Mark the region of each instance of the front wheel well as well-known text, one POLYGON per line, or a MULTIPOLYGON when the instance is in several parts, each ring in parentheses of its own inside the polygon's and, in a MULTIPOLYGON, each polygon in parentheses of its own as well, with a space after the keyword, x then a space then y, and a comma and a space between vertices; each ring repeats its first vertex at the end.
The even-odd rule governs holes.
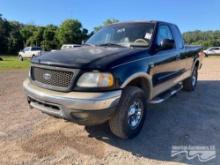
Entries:
POLYGON ((136 78, 127 84, 126 87, 129 86, 134 86, 139 88, 143 90, 148 100, 150 96, 150 85, 149 81, 145 78, 141 77, 137 78, 136 78))

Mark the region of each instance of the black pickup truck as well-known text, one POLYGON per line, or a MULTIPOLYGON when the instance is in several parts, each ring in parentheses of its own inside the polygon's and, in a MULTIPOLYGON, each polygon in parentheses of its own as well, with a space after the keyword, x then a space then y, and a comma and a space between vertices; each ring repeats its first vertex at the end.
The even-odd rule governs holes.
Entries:
POLYGON ((147 104, 154 104, 162 102, 182 89, 189 91, 193 91, 197 83, 198 69, 200 69, 202 64, 202 59, 204 55, 201 51, 203 47, 197 46, 185 46, 180 32, 177 26, 173 24, 159 21, 136 21, 132 22, 118 23, 105 27, 95 34, 81 47, 47 53, 33 58, 28 79, 24 81, 23 85, 26 93, 28 102, 30 106, 50 115, 70 120, 83 125, 93 125, 108 122, 111 130, 115 135, 121 138, 131 138, 138 134, 142 127, 147 116, 147 104))

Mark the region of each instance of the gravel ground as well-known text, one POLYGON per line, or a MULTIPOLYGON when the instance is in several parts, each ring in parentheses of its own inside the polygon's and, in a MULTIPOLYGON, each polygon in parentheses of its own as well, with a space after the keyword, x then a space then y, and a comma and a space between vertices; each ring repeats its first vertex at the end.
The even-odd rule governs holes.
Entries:
POLYGON ((220 164, 220 158, 219 154, 220 150, 220 104, 219 100, 220 96, 220 58, 206 58, 202 69, 199 73, 199 80, 197 88, 195 92, 180 92, 174 97, 161 104, 149 106, 149 112, 144 126, 141 133, 135 138, 131 140, 122 140, 118 139, 111 134, 107 125, 105 124, 99 126, 89 127, 85 127, 69 122, 51 117, 36 110, 29 110, 22 88, 22 82, 27 75, 27 71, 22 70, 0 71, 0 164, 126 164, 201 164, 197 157, 192 160, 187 160, 185 154, 175 157, 171 157, 171 148, 175 145, 207 146, 214 145, 216 150, 216 157, 205 164, 220 164))

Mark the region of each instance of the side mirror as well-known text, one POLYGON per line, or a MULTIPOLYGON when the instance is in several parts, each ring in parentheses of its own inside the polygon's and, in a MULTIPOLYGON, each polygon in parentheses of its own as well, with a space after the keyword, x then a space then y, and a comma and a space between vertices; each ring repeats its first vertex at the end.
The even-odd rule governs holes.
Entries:
POLYGON ((165 50, 174 48, 175 47, 175 43, 174 40, 167 39, 163 39, 165 40, 162 40, 159 47, 161 50, 165 50))

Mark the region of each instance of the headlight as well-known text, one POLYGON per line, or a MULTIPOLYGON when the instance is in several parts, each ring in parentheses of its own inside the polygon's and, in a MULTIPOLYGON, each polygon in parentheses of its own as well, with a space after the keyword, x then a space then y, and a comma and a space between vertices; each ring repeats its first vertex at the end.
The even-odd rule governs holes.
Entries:
POLYGON ((77 83, 77 86, 80 87, 96 88, 97 87, 109 87, 113 86, 113 78, 112 74, 108 73, 90 72, 86 72, 88 73, 84 73, 79 79, 77 83))

